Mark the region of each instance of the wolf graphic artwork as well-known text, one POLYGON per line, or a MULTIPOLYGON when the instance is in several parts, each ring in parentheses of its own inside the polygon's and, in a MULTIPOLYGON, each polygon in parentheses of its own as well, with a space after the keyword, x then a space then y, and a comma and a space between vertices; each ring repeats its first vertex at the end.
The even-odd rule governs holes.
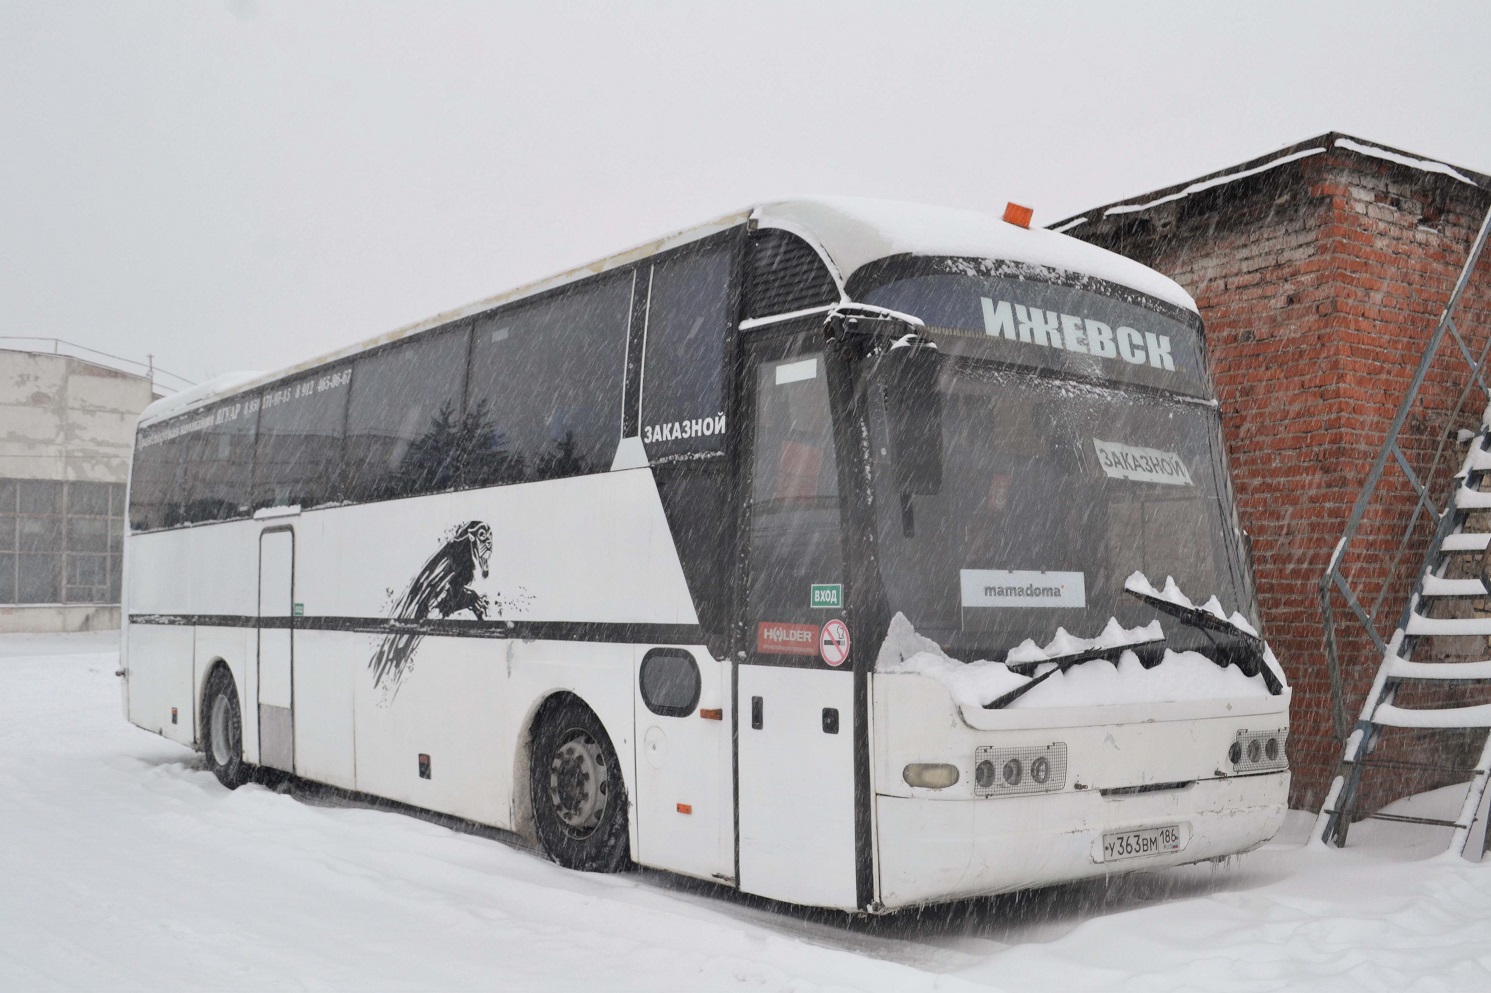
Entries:
POLYGON ((468 611, 476 620, 484 620, 491 605, 488 597, 470 588, 479 567, 483 579, 489 575, 492 546, 492 528, 483 521, 470 521, 458 527, 415 576, 392 610, 390 627, 370 662, 375 687, 383 691, 383 703, 390 703, 409 671, 414 654, 425 633, 422 622, 434 615, 445 619, 461 611, 468 611))

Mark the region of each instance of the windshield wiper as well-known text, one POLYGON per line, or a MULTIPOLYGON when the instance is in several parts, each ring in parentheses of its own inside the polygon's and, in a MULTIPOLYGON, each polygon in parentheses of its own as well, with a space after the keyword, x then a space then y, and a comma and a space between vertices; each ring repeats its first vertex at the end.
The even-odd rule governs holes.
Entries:
POLYGON ((1164 598, 1145 580, 1145 590, 1126 583, 1125 591, 1158 611, 1174 617, 1190 627, 1200 630, 1213 646, 1211 657, 1218 666, 1236 665, 1241 672, 1250 677, 1261 675, 1271 694, 1280 695, 1283 685, 1264 658, 1265 644, 1261 638, 1201 607, 1164 598))
POLYGON ((1159 659, 1167 639, 1162 633, 1157 637, 1149 638, 1136 642, 1086 648, 1074 652, 1021 663, 1006 663, 1007 667, 1013 670, 1036 667, 1046 663, 1056 663, 1051 669, 984 705, 984 709, 1000 709, 1022 696, 1056 673, 1064 673, 1069 669, 1084 662, 1102 659, 1116 664, 1125 651, 1134 651, 1146 668, 1152 667, 1159 659))

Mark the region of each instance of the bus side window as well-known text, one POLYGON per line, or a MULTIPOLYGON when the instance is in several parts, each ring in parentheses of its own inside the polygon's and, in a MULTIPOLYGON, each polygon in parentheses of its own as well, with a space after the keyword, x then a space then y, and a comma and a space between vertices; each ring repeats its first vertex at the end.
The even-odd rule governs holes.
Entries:
POLYGON ((157 529, 176 522, 168 519, 177 515, 169 505, 178 499, 174 495, 179 489, 184 462, 183 441, 179 438, 156 440, 165 433, 160 425, 139 433, 130 486, 129 526, 136 531, 157 529))
POLYGON ((584 282, 536 302, 481 315, 474 324, 467 403, 462 427, 464 486, 479 486, 558 478, 610 470, 620 436, 626 343, 634 275, 628 271, 584 282))
POLYGON ((240 397, 206 411, 213 421, 209 427, 183 436, 180 441, 185 450, 186 499, 182 520, 193 522, 224 520, 247 515, 248 511, 257 416, 240 397))
POLYGON ((357 501, 388 499, 453 489, 458 483, 463 433, 461 409, 469 336, 467 327, 421 335, 355 361, 347 419, 345 498, 357 501))
POLYGON ((685 249, 651 266, 641 396, 642 437, 650 461, 655 464, 675 456, 724 452, 724 352, 728 327, 729 283, 735 243, 726 241, 685 249))
POLYGON ((342 499, 339 482, 346 411, 351 368, 344 365, 315 371, 299 379, 279 382, 265 389, 255 398, 260 405, 253 477, 253 508, 299 505, 308 508, 342 499))

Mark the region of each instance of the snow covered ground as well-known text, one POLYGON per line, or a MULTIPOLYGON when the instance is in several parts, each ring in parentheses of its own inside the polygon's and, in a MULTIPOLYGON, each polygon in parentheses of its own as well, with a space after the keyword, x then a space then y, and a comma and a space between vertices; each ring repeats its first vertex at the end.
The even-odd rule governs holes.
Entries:
MULTIPOLYGON (((977 901, 867 922, 773 906, 653 873, 593 877, 562 870, 498 834, 474 834, 298 788, 285 796, 257 786, 226 792, 190 751, 125 724, 120 709, 113 636, 0 636, 0 989, 143 989, 862 990, 1491 990, 1491 866, 1437 859, 1443 832, 1370 822, 1356 827, 1346 852, 1304 846, 1310 816, 1295 814, 1275 844, 1224 866, 1191 867, 977 901)), ((1414 800, 1414 811, 1457 806, 1457 798, 1431 794, 1414 800)))

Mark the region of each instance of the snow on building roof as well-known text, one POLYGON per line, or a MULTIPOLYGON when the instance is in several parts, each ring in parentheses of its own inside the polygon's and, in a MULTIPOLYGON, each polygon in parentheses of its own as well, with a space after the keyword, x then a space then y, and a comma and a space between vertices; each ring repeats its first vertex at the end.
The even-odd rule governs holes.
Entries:
POLYGON ((869 262, 899 254, 978 257, 1036 264, 1097 277, 1144 293, 1193 312, 1197 307, 1188 293, 1173 280, 1125 257, 1052 230, 1022 228, 987 214, 961 209, 883 200, 842 197, 807 197, 769 202, 727 214, 580 267, 433 316, 429 318, 271 373, 233 373, 210 381, 151 405, 140 418, 143 425, 156 422, 213 400, 351 356, 366 349, 424 331, 692 242, 754 219, 758 226, 791 230, 814 245, 834 271, 841 289, 858 268, 869 262))
POLYGON ((1195 179, 1099 207, 1053 223, 1048 228, 1054 232, 1067 232, 1085 224, 1120 215, 1141 212, 1161 205, 1175 202, 1194 194, 1242 180, 1292 162, 1336 149, 1383 160, 1424 172, 1436 174, 1486 190, 1491 190, 1491 176, 1417 156, 1373 142, 1336 132, 1330 132, 1237 165, 1195 179))

